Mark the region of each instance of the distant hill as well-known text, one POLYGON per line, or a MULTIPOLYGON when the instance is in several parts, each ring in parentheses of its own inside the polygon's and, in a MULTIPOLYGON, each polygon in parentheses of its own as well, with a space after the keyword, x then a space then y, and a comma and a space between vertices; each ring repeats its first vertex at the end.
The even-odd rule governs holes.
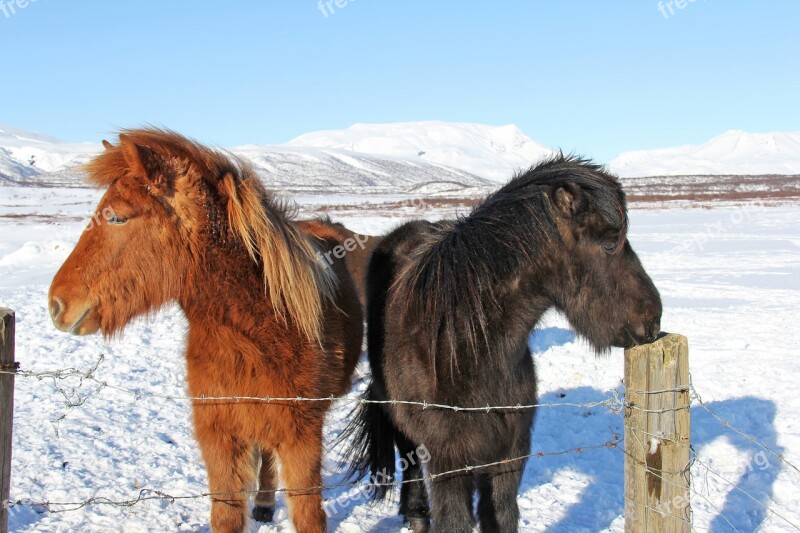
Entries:
MULTIPOLYGON (((313 147, 248 145, 232 149, 231 152, 250 161, 270 188, 293 192, 312 193, 404 193, 435 194, 452 193, 469 196, 482 194, 493 187, 493 183, 469 172, 422 160, 411 161, 391 156, 381 156, 349 152, 345 150, 323 149, 313 147)), ((76 187, 85 185, 81 166, 102 150, 101 144, 69 144, 38 134, 0 125, 0 185, 59 186, 76 187)))
POLYGON ((800 132, 750 133, 732 130, 722 134, 700 145, 687 145, 653 150, 625 152, 609 163, 609 169, 623 177, 636 177, 682 175, 787 175, 800 174, 800 132))
POLYGON ((492 182, 465 171, 423 161, 411 161, 398 158, 350 152, 343 150, 285 146, 242 146, 230 151, 250 161, 271 188, 295 192, 318 193, 408 193, 433 194, 446 192, 464 194, 480 194, 494 187, 492 182))
MULTIPOLYGON (((439 194, 465 196, 481 196, 523 169, 552 154, 552 150, 537 143, 513 125, 498 126, 430 121, 386 124, 358 124, 342 130, 313 132, 301 136, 284 145, 249 145, 232 148, 231 152, 251 161, 270 187, 290 192, 363 194, 376 193, 439 194)), ((703 144, 623 153, 608 165, 611 171, 623 177, 675 177, 663 183, 678 183, 682 176, 766 176, 800 174, 800 133, 752 133, 729 131, 703 144)), ((84 184, 81 166, 102 149, 99 143, 66 143, 43 135, 0 125, 0 185, 16 184, 36 186, 80 186, 84 184)))
POLYGON ((538 144, 514 125, 496 126, 467 123, 452 123, 436 121, 380 124, 357 124, 343 130, 323 131, 304 134, 289 142, 289 146, 305 146, 321 148, 332 148, 368 154, 389 155, 409 161, 433 163, 463 170, 497 182, 506 182, 517 170, 526 169, 536 162, 552 154, 553 150, 538 144))

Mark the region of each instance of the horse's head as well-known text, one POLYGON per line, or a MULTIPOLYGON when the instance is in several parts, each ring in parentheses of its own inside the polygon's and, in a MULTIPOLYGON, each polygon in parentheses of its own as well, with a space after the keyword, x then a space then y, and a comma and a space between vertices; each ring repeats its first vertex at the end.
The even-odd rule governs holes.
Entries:
POLYGON ((555 280, 551 290, 559 308, 564 312, 575 329, 598 349, 603 350, 611 346, 627 347, 653 341, 659 333, 662 310, 660 295, 627 239, 627 216, 625 195, 616 179, 595 166, 567 159, 566 164, 573 164, 576 168, 565 172, 566 178, 545 188, 546 202, 553 213, 559 238, 555 280))
POLYGON ((120 144, 116 147, 105 141, 106 151, 87 165, 90 182, 108 188, 75 248, 54 278, 49 293, 49 304, 52 320, 58 329, 76 334, 91 334, 100 330, 108 336, 120 330, 135 316, 156 310, 165 303, 178 297, 191 257, 189 246, 198 229, 191 224, 198 216, 190 211, 198 203, 190 201, 186 181, 191 173, 187 159, 181 157, 177 147, 170 148, 132 132, 120 135, 120 144))
POLYGON ((323 304, 335 296, 335 274, 317 259, 317 251, 310 239, 290 220, 291 210, 268 192, 250 166, 236 158, 205 147, 175 133, 154 129, 124 131, 117 146, 103 141, 107 150, 87 165, 90 182, 108 187, 87 229, 51 284, 49 299, 51 316, 57 328, 80 335, 101 331, 108 336, 120 330, 134 317, 151 312, 170 301, 184 302, 200 284, 211 282, 196 279, 201 271, 212 276, 221 272, 231 275, 230 268, 242 269, 241 275, 254 272, 264 279, 251 284, 265 290, 276 314, 292 321, 310 340, 320 340, 323 304), (220 258, 228 259, 227 268, 220 258))

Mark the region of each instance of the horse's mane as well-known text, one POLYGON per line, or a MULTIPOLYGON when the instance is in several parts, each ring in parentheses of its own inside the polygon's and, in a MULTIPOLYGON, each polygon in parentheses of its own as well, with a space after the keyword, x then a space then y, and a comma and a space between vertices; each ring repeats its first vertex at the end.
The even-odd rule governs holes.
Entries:
MULTIPOLYGON (((318 258, 316 246, 294 223, 294 210, 266 189, 250 164, 231 154, 206 147, 172 131, 152 128, 121 131, 120 138, 150 150, 162 164, 158 171, 168 180, 192 174, 208 183, 222 196, 227 198, 227 221, 230 228, 246 248, 251 258, 262 266, 265 286, 276 313, 285 319, 289 316, 293 323, 313 342, 321 342, 323 308, 326 301, 334 301, 337 280, 331 269, 318 258)), ((108 150, 86 165, 90 182, 98 186, 108 186, 131 171, 125 159, 122 146, 107 146, 108 150)))
POLYGON ((442 348, 449 352, 451 366, 477 359, 479 353, 495 344, 490 337, 492 317, 503 317, 502 296, 514 278, 544 259, 540 254, 541 248, 548 242, 558 238, 552 203, 546 199, 547 191, 569 183, 579 186, 591 197, 593 209, 615 228, 620 228, 619 246, 625 243, 627 220, 624 194, 617 180, 601 167, 581 158, 557 154, 516 175, 504 186, 489 196, 467 216, 439 226, 414 253, 410 261, 400 270, 392 288, 393 298, 406 304, 406 312, 425 330, 431 362, 442 348), (458 352, 466 348, 470 353, 458 352))

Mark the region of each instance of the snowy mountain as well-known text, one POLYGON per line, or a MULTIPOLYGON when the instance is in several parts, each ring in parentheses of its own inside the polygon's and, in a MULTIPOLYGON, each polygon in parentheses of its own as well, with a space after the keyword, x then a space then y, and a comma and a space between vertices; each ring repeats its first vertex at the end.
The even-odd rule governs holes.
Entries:
POLYGON ((25 165, 14 159, 6 148, 0 146, 0 184, 14 180, 25 180, 38 174, 37 170, 29 165, 25 165))
POLYGON ((304 134, 289 142, 289 146, 303 146, 338 149, 370 154, 389 155, 412 161, 429 162, 460 169, 497 182, 506 182, 518 169, 525 169, 554 152, 550 149, 538 144, 514 125, 495 126, 467 123, 452 123, 437 121, 425 121, 383 124, 356 124, 343 130, 323 131, 304 134))
POLYGON ((686 145, 654 150, 625 152, 611 162, 609 166, 612 171, 623 177, 637 177, 667 175, 755 175, 778 174, 800 174, 800 132, 749 133, 732 129, 700 145, 686 145))
MULTIPOLYGON (((230 150, 251 161, 270 187, 284 191, 323 193, 456 193, 466 196, 480 196, 516 172, 552 154, 551 150, 538 144, 513 125, 499 126, 431 121, 388 124, 357 124, 344 130, 313 132, 301 136, 282 146, 246 145, 230 150)), ((623 153, 609 164, 612 171, 624 177, 667 176, 800 174, 800 133, 752 133, 729 131, 699 146, 687 145, 663 149, 623 153)), ((80 167, 103 148, 92 143, 70 144, 42 135, 0 125, 0 185, 10 183, 46 186, 79 186, 84 183, 80 167)))
MULTIPOLYGON (((343 150, 278 146, 249 145, 231 149, 232 152, 252 162, 269 187, 284 191, 322 193, 334 191, 344 193, 422 193, 429 194, 455 192, 471 196, 482 194, 492 188, 492 183, 469 172, 421 160, 404 160, 398 157, 351 153, 343 150)), ((69 144, 38 134, 0 125, 0 183, 45 186, 80 186, 84 184, 81 166, 103 149, 99 144, 69 144)))
POLYGON ((286 146, 271 146, 249 145, 231 149, 232 152, 251 162, 270 188, 295 192, 342 193, 431 193, 454 192, 471 195, 483 194, 493 187, 493 183, 468 172, 461 170, 423 161, 411 161, 398 158, 350 152, 344 150, 286 146))
POLYGON ((47 136, 3 125, 0 125, 0 169, 0 173, 15 176, 28 177, 50 172, 67 170, 87 162, 101 149, 100 144, 88 143, 66 143, 47 136))

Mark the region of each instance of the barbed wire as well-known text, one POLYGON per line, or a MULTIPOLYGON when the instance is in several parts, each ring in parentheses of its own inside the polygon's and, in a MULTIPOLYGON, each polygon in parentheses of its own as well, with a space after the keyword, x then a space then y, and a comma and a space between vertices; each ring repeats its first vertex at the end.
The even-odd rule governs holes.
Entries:
MULTIPOLYGON (((111 384, 95 375, 106 356, 100 354, 97 360, 86 371, 74 368, 40 371, 22 370, 18 364, 0 369, 0 374, 12 374, 18 377, 52 381, 55 388, 64 397, 68 410, 84 405, 87 400, 107 388, 131 395, 135 400, 150 399, 190 402, 236 403, 253 402, 285 406, 295 405, 301 402, 333 402, 354 404, 405 405, 456 412, 479 413, 518 411, 539 408, 568 407, 589 409, 604 407, 617 414, 634 410, 647 413, 667 413, 695 407, 701 408, 724 427, 730 429, 798 473, 799 469, 782 454, 771 449, 753 435, 739 428, 713 411, 703 400, 696 388, 690 374, 689 383, 666 389, 645 391, 629 389, 628 393, 648 395, 690 392, 690 403, 662 409, 646 409, 626 400, 620 388, 610 389, 605 400, 583 403, 565 402, 488 406, 462 406, 405 400, 370 400, 360 397, 317 397, 199 396, 157 394, 111 384), (76 379, 77 384, 62 388, 58 382, 76 379), (93 388, 88 394, 80 395, 87 385, 93 388)), ((80 501, 32 501, 28 499, 1 502, 9 510, 19 506, 38 507, 52 513, 75 511, 93 505, 111 505, 121 507, 130 507, 146 501, 158 500, 173 503, 177 501, 204 498, 220 499, 225 497, 269 493, 317 492, 345 488, 364 490, 379 487, 397 487, 410 483, 435 481, 439 477, 470 473, 474 471, 530 459, 584 452, 605 448, 616 448, 632 459, 636 467, 645 469, 666 483, 678 485, 664 475, 688 475, 691 494, 702 499, 736 532, 734 525, 708 497, 698 491, 691 479, 691 468, 699 464, 706 472, 720 479, 764 509, 765 513, 773 515, 799 531, 799 526, 728 479, 697 457, 697 453, 691 445, 661 434, 656 434, 634 427, 634 437, 636 432, 690 449, 690 460, 685 469, 678 472, 657 471, 635 458, 620 445, 622 438, 614 432, 612 439, 600 444, 552 452, 537 452, 486 464, 466 466, 462 468, 435 474, 428 473, 424 478, 389 482, 346 482, 296 489, 282 488, 174 495, 165 490, 142 489, 135 498, 117 500, 99 495, 80 501)), ((646 509, 690 524, 691 529, 695 530, 690 518, 671 514, 644 504, 646 509)), ((58 420, 67 417, 65 412, 58 420)))
MULTIPOLYGON (((95 373, 106 356, 100 354, 99 359, 87 370, 82 371, 75 368, 41 371, 16 370, 12 372, 0 370, 0 374, 13 374, 22 378, 49 379, 55 381, 76 378, 80 381, 67 395, 63 389, 59 389, 71 407, 82 405, 88 397, 81 398, 79 403, 75 404, 69 399, 86 381, 100 386, 91 395, 99 393, 103 388, 107 388, 132 395, 137 401, 146 398, 179 401, 225 403, 257 402, 280 405, 305 402, 317 403, 330 402, 349 403, 361 405, 373 404, 394 406, 398 405, 417 406, 424 410, 435 409, 457 412, 465 412, 488 413, 496 411, 519 411, 540 408, 569 407, 588 409, 602 407, 606 407, 614 413, 619 413, 626 409, 633 409, 647 413, 663 413, 682 410, 692 406, 688 404, 662 409, 644 409, 624 400, 619 389, 612 389, 607 392, 611 395, 603 400, 583 403, 559 402, 490 406, 460 406, 433 402, 405 400, 370 400, 362 397, 332 396, 321 397, 279 396, 207 396, 169 395, 151 393, 111 384, 96 377, 95 373)), ((661 392, 679 392, 687 390, 688 385, 661 392)))
POLYGON ((782 454, 778 454, 760 441, 754 436, 740 429, 728 421, 722 418, 707 406, 694 386, 693 380, 690 375, 690 382, 691 396, 696 400, 698 405, 706 412, 725 427, 730 429, 743 437, 750 442, 761 448, 772 455, 782 463, 788 466, 800 475, 800 469, 787 459, 782 454))
MULTIPOLYGON (((718 512, 723 519, 728 520, 718 508, 704 495, 697 491, 695 485, 691 480, 691 468, 696 464, 700 465, 708 472, 714 475, 729 485, 735 490, 746 496, 764 509, 766 513, 775 515, 800 532, 800 525, 793 522, 769 506, 760 501, 754 496, 726 478, 720 473, 715 471, 708 463, 699 459, 697 452, 692 446, 670 437, 662 434, 656 434, 637 427, 625 426, 637 438, 637 442, 640 446, 642 443, 635 434, 640 433, 652 438, 667 442, 689 450, 690 454, 690 461, 682 471, 673 472, 661 470, 657 471, 631 454, 627 449, 621 449, 625 455, 629 457, 633 463, 644 468, 649 475, 655 475, 668 484, 678 485, 676 483, 661 476, 664 475, 677 476, 689 474, 690 478, 688 485, 694 494, 702 498, 718 512)), ((663 511, 656 509, 657 513, 663 511)))
POLYGON ((34 501, 27 499, 5 501, 1 504, 9 509, 19 506, 42 508, 52 513, 76 511, 91 505, 108 505, 122 507, 130 507, 143 502, 154 500, 165 501, 172 503, 177 501, 204 498, 218 499, 235 496, 262 494, 304 494, 332 490, 340 488, 358 488, 364 490, 380 487, 395 488, 414 483, 429 483, 441 478, 461 474, 466 474, 497 466, 503 466, 530 459, 564 455, 574 453, 578 454, 606 448, 619 448, 622 437, 614 432, 612 439, 599 444, 551 452, 536 452, 502 460, 478 465, 472 465, 437 473, 429 473, 418 479, 362 483, 358 481, 336 483, 311 487, 297 488, 253 489, 221 492, 203 492, 194 494, 172 495, 165 490, 141 489, 136 498, 117 500, 108 497, 98 496, 79 501, 34 501), (61 509, 56 507, 67 507, 61 509))

